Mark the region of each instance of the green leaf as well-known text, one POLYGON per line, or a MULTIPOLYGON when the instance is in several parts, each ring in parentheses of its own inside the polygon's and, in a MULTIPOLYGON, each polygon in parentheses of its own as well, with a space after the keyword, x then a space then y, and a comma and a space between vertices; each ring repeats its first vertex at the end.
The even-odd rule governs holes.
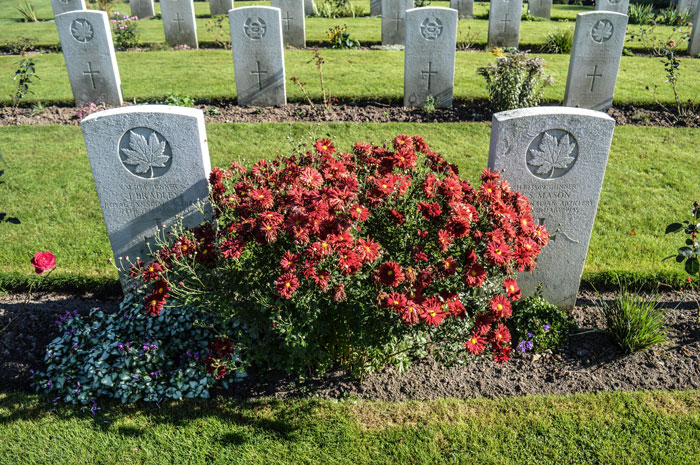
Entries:
POLYGON ((101 384, 111 387, 113 386, 113 380, 111 376, 109 375, 105 375, 101 380, 101 384))
POLYGON ((689 258, 693 256, 693 250, 689 247, 682 247, 678 249, 678 254, 683 256, 689 258))
POLYGON ((672 223, 666 227, 665 233, 667 234, 672 232, 676 232, 682 229, 683 227, 684 226, 680 223, 672 223))
POLYGON ((685 269, 687 273, 691 275, 696 274, 700 271, 700 263, 696 257, 694 257, 687 260, 685 265, 685 269))

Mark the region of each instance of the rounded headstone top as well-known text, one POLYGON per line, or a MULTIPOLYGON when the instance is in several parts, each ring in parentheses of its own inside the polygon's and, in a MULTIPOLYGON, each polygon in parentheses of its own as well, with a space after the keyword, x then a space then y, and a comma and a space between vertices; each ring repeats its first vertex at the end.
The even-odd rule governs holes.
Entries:
POLYGON ((203 118, 203 111, 199 109, 176 106, 160 105, 135 105, 109 109, 93 113, 82 120, 80 124, 101 118, 121 115, 154 113, 163 114, 168 114, 198 118, 203 118))
POLYGON ((557 106, 546 106, 542 107, 535 107, 510 110, 493 114, 493 121, 506 121, 512 119, 520 118, 524 117, 541 116, 566 115, 571 116, 580 116, 592 118, 598 118, 602 120, 613 121, 615 120, 606 113, 594 110, 573 107, 557 106))

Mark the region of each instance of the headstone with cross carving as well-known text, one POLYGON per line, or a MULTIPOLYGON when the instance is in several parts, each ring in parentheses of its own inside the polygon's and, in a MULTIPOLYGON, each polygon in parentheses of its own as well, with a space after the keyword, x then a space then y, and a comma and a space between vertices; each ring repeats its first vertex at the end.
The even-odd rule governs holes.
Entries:
POLYGON ((64 13, 72 11, 81 10, 86 10, 86 5, 85 0, 51 0, 54 16, 64 13))
POLYGON ((564 101, 564 106, 587 108, 597 110, 606 110, 612 106, 613 95, 624 43, 628 17, 619 13, 604 11, 594 11, 577 14, 573 45, 568 72, 564 101))
POLYGON ((629 0, 596 0, 596 11, 606 11, 627 14, 629 5, 629 0))
POLYGON ((457 10, 439 7, 424 7, 411 9, 406 12, 406 37, 404 83, 404 107, 422 107, 430 96, 434 99, 435 107, 444 108, 452 106, 458 14, 457 10))
POLYGON ((286 104, 286 89, 282 32, 282 16, 279 8, 263 6, 237 8, 229 12, 229 20, 238 102, 242 106, 270 106, 286 104))
POLYGON ((566 310, 574 307, 596 214, 615 124, 614 119, 602 112, 566 107, 537 107, 501 112, 493 115, 488 167, 501 173, 512 189, 525 195, 531 203, 534 223, 544 224, 550 236, 549 243, 543 248, 534 271, 519 274, 518 285, 530 296, 541 282, 544 298, 566 310))
POLYGON ((491 0, 489 14, 488 37, 488 47, 510 47, 517 48, 519 43, 519 35, 521 18, 522 0, 491 0))
POLYGON ((117 65, 111 32, 106 11, 82 10, 56 15, 55 20, 74 98, 75 104, 79 106, 86 103, 103 103, 113 106, 119 106, 123 103, 119 71, 117 65))
POLYGON ((198 48, 197 33, 193 0, 161 0, 160 4, 166 42, 172 47, 181 46, 185 46, 194 49, 198 48))
MULTIPOLYGON (((140 105, 96 112, 82 120, 81 126, 108 235, 117 264, 124 264, 127 256, 132 263, 139 257, 147 262, 149 248, 158 229, 170 227, 181 216, 184 228, 200 224, 204 218, 197 201, 207 199, 210 167, 203 114, 202 110, 158 105, 140 105)), ((119 272, 124 284, 125 273, 119 272)), ((203 207, 206 216, 208 209, 203 207)))
POLYGON ((466 18, 470 19, 473 18, 473 12, 474 0, 450 0, 450 8, 454 9, 458 11, 459 18, 466 18))
POLYGON ((551 18, 552 0, 528 0, 528 8, 530 13, 533 17, 537 17, 549 19, 551 18))
POLYGON ((697 23, 700 22, 700 8, 696 8, 693 21, 692 20, 693 25, 689 40, 688 47, 688 54, 693 55, 700 55, 700 28, 697 23))
POLYGON ((209 0, 210 10, 210 15, 212 16, 223 15, 227 15, 229 10, 234 9, 234 0, 209 0))
POLYGON ((688 17, 693 18, 695 14, 697 8, 697 4, 698 0, 678 0, 676 8, 680 13, 684 11, 690 16, 688 17))
POLYGON ((155 15, 154 2, 153 0, 130 0, 131 15, 135 16, 139 19, 145 19, 153 17, 155 15))
POLYGON ((381 6, 382 12, 382 45, 405 45, 405 20, 406 10, 414 8, 414 0, 382 0, 381 6))
POLYGON ((271 0, 271 6, 281 9, 282 30, 284 45, 287 45, 298 48, 306 48, 305 29, 305 20, 303 0, 271 0))
POLYGON ((382 15, 382 0, 370 0, 370 15, 374 17, 378 17, 382 15))

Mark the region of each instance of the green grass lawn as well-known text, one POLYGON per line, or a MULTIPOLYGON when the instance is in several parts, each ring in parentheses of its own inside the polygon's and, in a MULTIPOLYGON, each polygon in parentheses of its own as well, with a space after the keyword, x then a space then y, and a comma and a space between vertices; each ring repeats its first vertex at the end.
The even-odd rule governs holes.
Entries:
POLYGON ((103 402, 94 418, 84 409, 56 406, 34 395, 0 394, 0 455, 3 465, 26 464, 237 464, 496 464, 501 465, 546 464, 691 464, 700 462, 700 392, 689 391, 668 393, 608 393, 567 396, 526 397, 497 400, 446 400, 426 402, 389 403, 348 400, 338 401, 320 400, 192 401, 156 406, 144 405, 136 409, 103 402))
MULTIPOLYGON (((0 287, 13 288, 24 284, 35 276, 28 261, 37 250, 51 250, 57 256, 58 268, 51 277, 56 287, 70 283, 77 286, 116 281, 116 272, 108 262, 111 252, 80 130, 71 126, 0 127, 0 149, 5 160, 5 183, 0 186, 0 210, 20 218, 22 225, 0 224, 0 287)), ((696 147, 700 130, 624 126, 616 129, 585 270, 585 279, 595 282, 608 279, 612 273, 622 273, 651 284, 661 281, 680 283, 685 277, 674 261, 660 262, 680 246, 681 236, 664 236, 664 226, 685 216, 697 194, 695 177, 687 174, 698 162, 696 147)), ((464 176, 476 182, 479 173, 487 164, 490 125, 481 123, 411 124, 407 123, 357 124, 348 123, 307 124, 210 124, 207 128, 212 164, 220 167, 235 159, 247 163, 290 151, 292 145, 287 136, 296 141, 328 134, 337 140, 337 147, 347 149, 357 140, 388 142, 398 133, 422 134, 431 146, 459 166, 464 176)))
MULTIPOLYGON (((15 8, 19 0, 0 0, 0 44, 15 40, 19 37, 35 38, 40 46, 48 47, 60 43, 54 22, 24 23, 19 21, 20 17, 15 8)), ((338 25, 347 24, 349 32, 364 45, 381 44, 381 19, 367 16, 355 18, 345 18, 329 19, 309 16, 306 20, 306 38, 311 45, 325 42, 328 29, 338 25)), ((523 21, 521 25, 520 42, 522 48, 538 47, 545 43, 547 35, 550 31, 563 27, 572 27, 578 12, 592 11, 592 7, 568 5, 554 5, 552 11, 552 21, 541 20, 535 21, 523 21)), ((208 2, 195 2, 195 9, 198 37, 203 46, 211 46, 217 39, 230 42, 227 18, 223 23, 223 28, 214 27, 210 19, 208 2)), ((488 26, 487 14, 489 6, 488 2, 477 2, 474 9, 475 16, 482 19, 460 20, 458 39, 464 39, 469 33, 475 46, 486 46, 488 26)), ((158 19, 139 20, 140 42, 150 44, 161 44, 165 43, 162 20, 158 19)), ((41 2, 37 7, 37 14, 40 19, 47 20, 54 18, 49 2, 41 2)), ((673 27, 659 26, 655 32, 660 38, 667 38, 673 31, 673 27)), ((643 51, 649 46, 628 39, 626 45, 630 50, 643 51)), ((269 2, 235 1, 235 7, 255 5, 269 5, 269 2)), ((129 3, 119 3, 113 9, 123 14, 130 14, 129 3)), ((356 0, 352 3, 363 5, 366 12, 369 13, 369 0, 356 0)), ((432 6, 449 7, 449 1, 433 1, 432 6)), ((629 30, 637 30, 639 26, 630 26, 629 30)), ((156 11, 160 12, 160 5, 156 2, 156 11)), ((527 11, 527 5, 523 5, 523 11, 527 11)), ((681 36, 678 32, 676 40, 681 36)))
MULTIPOLYGON (((119 52, 117 56, 124 96, 127 101, 158 98, 170 91, 197 99, 231 100, 236 98, 235 79, 231 52, 224 50, 189 50, 191 51, 119 52)), ((403 99, 404 53, 399 51, 359 51, 325 50, 321 54, 325 58, 324 73, 327 88, 332 95, 345 101, 364 100, 399 102, 403 99)), ((642 57, 622 57, 614 98, 615 104, 632 104, 653 105, 658 100, 667 104, 673 103, 673 95, 668 84, 661 60, 642 57), (647 87, 659 86, 656 96, 647 87)), ((29 87, 34 92, 25 98, 24 105, 39 102, 73 105, 73 98, 63 57, 59 54, 35 55, 37 80, 29 87)), ((487 98, 484 78, 477 73, 477 68, 495 60, 488 52, 458 52, 456 60, 454 96, 463 102, 487 98)), ((303 101, 302 92, 289 79, 294 76, 308 83, 307 88, 313 99, 319 99, 321 94, 317 69, 312 62, 313 50, 286 50, 285 57, 288 97, 290 101, 303 101)), ((548 55, 546 59, 546 72, 554 76, 555 85, 547 89, 544 96, 546 101, 558 104, 563 100, 569 63, 569 55, 548 55)), ((681 59, 679 86, 681 98, 690 99, 700 93, 700 60, 681 59)), ((0 104, 8 105, 17 85, 13 78, 19 57, 0 55, 0 104)))

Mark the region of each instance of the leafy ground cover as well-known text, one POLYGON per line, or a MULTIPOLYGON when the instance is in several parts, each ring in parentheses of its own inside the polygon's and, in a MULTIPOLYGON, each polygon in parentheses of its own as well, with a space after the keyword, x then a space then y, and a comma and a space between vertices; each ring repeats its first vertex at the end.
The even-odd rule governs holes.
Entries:
POLYGON ((348 400, 335 401, 307 399, 281 401, 266 399, 254 401, 221 400, 181 402, 138 408, 101 402, 93 417, 87 409, 64 407, 58 409, 47 400, 27 394, 0 394, 0 456, 5 464, 190 463, 276 464, 296 463, 380 464, 401 463, 445 463, 552 464, 557 463, 676 464, 697 463, 700 459, 700 392, 612 393, 520 398, 391 403, 348 400))
MULTIPOLYGON (((191 50, 193 51, 126 52, 117 53, 124 96, 127 101, 155 99, 163 96, 165 90, 197 99, 230 100, 236 98, 235 81, 231 52, 223 50, 191 50), (153 74, 145 75, 145 70, 152 70, 153 74)), ((366 101, 401 102, 403 97, 403 51, 342 50, 325 50, 321 53, 325 60, 324 73, 327 88, 333 96, 344 101, 366 101)), ((674 102, 672 91, 666 80, 662 60, 643 57, 622 57, 615 93, 615 104, 655 105, 656 99, 669 105, 674 102), (659 85, 656 97, 645 87, 659 85)), ((40 102, 73 105, 73 98, 63 57, 59 54, 44 54, 35 56, 37 80, 30 87, 33 93, 25 98, 25 104, 40 102)), ((484 80, 477 72, 477 68, 493 61, 493 56, 486 52, 459 52, 456 59, 455 80, 455 99, 469 101, 487 98, 484 80)), ((285 57, 287 78, 294 76, 307 83, 307 91, 317 102, 321 97, 318 72, 311 62, 313 50, 287 50, 285 57)), ((546 57, 546 72, 554 76, 555 84, 545 90, 544 100, 560 105, 564 94, 569 61, 569 55, 550 55, 546 57)), ((700 60, 680 59, 679 93, 682 99, 688 99, 700 93, 700 60)), ((18 60, 17 56, 0 56, 0 104, 8 105, 17 85, 13 79, 18 60)), ((303 95, 297 86, 288 80, 287 90, 289 101, 303 101, 303 95)))
MULTIPOLYGON (((111 253, 80 130, 72 126, 0 127, 0 145, 5 162, 5 184, 0 185, 1 209, 23 221, 21 225, 3 224, 0 245, 0 287, 11 288, 25 285, 34 275, 28 261, 37 250, 52 250, 57 256, 58 268, 51 278, 55 287, 73 285, 78 287, 116 282, 116 272, 107 260, 111 253)), ((665 225, 685 216, 685 206, 696 193, 695 179, 676 167, 697 165, 697 155, 694 149, 699 130, 679 128, 673 129, 623 126, 616 129, 585 270, 585 279, 594 282, 616 281, 612 274, 621 273, 651 285, 659 281, 678 284, 686 277, 673 261, 660 262, 677 249, 676 238, 664 236, 665 225)), ((270 158, 279 153, 287 153, 299 142, 309 142, 311 137, 333 136, 340 148, 348 148, 357 140, 385 141, 400 133, 421 134, 432 147, 458 166, 467 178, 474 180, 487 163, 490 125, 482 123, 411 124, 407 123, 363 124, 344 123, 241 124, 210 124, 207 128, 210 151, 213 166, 223 166, 234 160, 249 164, 261 158, 270 158)))
MULTIPOLYGON (((19 22, 20 16, 15 9, 16 5, 12 0, 0 1, 0 44, 22 37, 35 38, 41 47, 50 47, 60 43, 54 23, 47 21, 54 17, 49 4, 37 5, 37 17, 46 21, 38 23, 27 23, 19 22)), ((337 25, 347 24, 352 37, 366 46, 381 43, 381 19, 367 16, 355 18, 333 18, 307 17, 306 22, 306 38, 311 45, 325 42, 328 30, 337 25)), ((550 31, 563 27, 573 27, 577 13, 594 10, 592 7, 569 5, 552 5, 552 20, 522 21, 520 36, 521 48, 538 47, 545 43, 547 35, 550 31)), ((213 46, 218 39, 230 43, 228 21, 224 20, 222 28, 212 27, 207 2, 195 2, 195 10, 198 36, 201 46, 213 46)), ((458 39, 464 39, 468 33, 474 46, 481 47, 485 46, 488 38, 488 2, 476 2, 474 8, 475 20, 461 20, 458 39)), ((140 42, 147 44, 165 44, 164 34, 161 20, 157 19, 139 20, 140 42)), ((668 37, 672 32, 672 27, 660 26, 654 31, 660 37, 668 37)), ((645 45, 628 39, 626 46, 632 50, 645 51, 645 45)), ((235 7, 258 5, 270 5, 265 1, 259 2, 235 1, 235 7)), ((117 3, 113 9, 123 14, 130 14, 129 4, 117 3)), ((364 11, 369 12, 369 0, 361 0, 352 2, 364 6, 364 11)), ((449 1, 433 1, 431 6, 449 7, 449 1)), ((160 12, 160 5, 156 2, 156 12, 160 12)), ((523 5, 523 12, 527 11, 527 5, 523 5)))

